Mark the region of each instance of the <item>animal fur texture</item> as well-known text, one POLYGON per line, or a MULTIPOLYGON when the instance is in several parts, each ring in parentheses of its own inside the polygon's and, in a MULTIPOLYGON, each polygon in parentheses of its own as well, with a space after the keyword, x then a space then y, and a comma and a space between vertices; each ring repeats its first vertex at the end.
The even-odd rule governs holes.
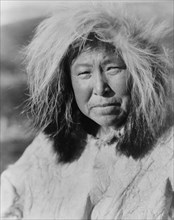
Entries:
MULTIPOLYGON (((168 51, 164 48, 162 43, 165 37, 170 36, 171 30, 164 21, 160 23, 154 19, 147 22, 136 16, 131 14, 125 7, 117 3, 107 3, 103 4, 90 2, 88 3, 75 5, 68 8, 68 6, 63 8, 42 22, 38 27, 35 35, 33 39, 26 49, 26 59, 31 97, 29 101, 29 108, 32 114, 33 122, 36 129, 43 131, 55 138, 55 142, 61 142, 66 143, 67 139, 72 138, 72 132, 81 130, 75 125, 80 124, 84 119, 75 120, 75 115, 80 114, 75 102, 69 75, 69 70, 67 60, 70 51, 77 50, 77 55, 83 50, 90 35, 92 33, 98 41, 112 45, 123 59, 129 72, 129 78, 127 84, 130 85, 131 103, 131 111, 126 126, 124 138, 121 140, 118 148, 127 155, 133 155, 138 158, 143 151, 142 155, 148 151, 158 138, 171 124, 171 98, 170 91, 171 87, 169 77, 170 70, 172 68, 168 51)), ((92 123, 87 120, 86 124, 92 123)), ((90 126, 93 130, 95 126, 90 126)), ((80 118, 84 118, 81 114, 80 118)))

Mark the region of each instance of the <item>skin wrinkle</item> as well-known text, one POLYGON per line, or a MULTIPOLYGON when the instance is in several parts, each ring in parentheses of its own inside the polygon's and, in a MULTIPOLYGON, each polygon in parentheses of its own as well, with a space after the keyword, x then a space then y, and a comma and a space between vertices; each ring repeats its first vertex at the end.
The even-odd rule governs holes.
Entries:
MULTIPOLYGON (((120 114, 116 114, 114 118, 113 110, 108 112, 107 109, 93 108, 94 105, 99 104, 111 102, 117 102, 114 100, 121 100, 121 111, 127 114, 128 110, 129 95, 127 93, 126 85, 126 81, 127 75, 125 70, 121 68, 121 70, 113 68, 109 71, 105 70, 109 67, 124 65, 120 63, 119 58, 107 51, 99 49, 93 51, 85 52, 81 53, 71 66, 71 75, 72 85, 74 92, 77 104, 82 113, 103 127, 108 127, 108 125, 111 127, 117 126, 118 121, 122 120, 124 115, 120 114), (86 74, 77 75, 81 72, 88 72, 86 74), (107 92, 104 94, 101 93, 107 88, 107 92), (112 82, 115 81, 116 85, 112 82)), ((114 107, 114 113, 116 110, 114 107)))

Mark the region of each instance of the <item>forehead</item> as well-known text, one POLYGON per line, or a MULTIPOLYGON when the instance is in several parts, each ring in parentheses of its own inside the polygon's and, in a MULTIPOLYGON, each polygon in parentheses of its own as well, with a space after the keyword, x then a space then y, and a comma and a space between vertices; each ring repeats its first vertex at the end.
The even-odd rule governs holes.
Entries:
POLYGON ((87 64, 100 63, 105 64, 112 62, 116 63, 120 63, 123 62, 120 56, 117 52, 103 48, 99 48, 95 49, 91 49, 84 51, 81 52, 77 57, 72 64, 72 67, 83 64, 87 64))

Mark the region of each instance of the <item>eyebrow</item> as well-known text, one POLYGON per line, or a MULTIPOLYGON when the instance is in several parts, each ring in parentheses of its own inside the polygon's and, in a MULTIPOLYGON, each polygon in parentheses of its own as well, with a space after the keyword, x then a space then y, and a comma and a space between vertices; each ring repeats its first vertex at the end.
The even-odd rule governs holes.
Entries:
POLYGON ((94 65, 87 63, 78 63, 74 65, 74 68, 83 67, 92 67, 94 65))
POLYGON ((104 65, 111 64, 112 63, 117 65, 118 63, 118 66, 125 66, 124 60, 123 62, 120 58, 117 59, 113 58, 111 59, 107 58, 103 60, 102 65, 104 65))
MULTIPOLYGON (((119 58, 114 59, 116 58, 115 57, 111 58, 109 58, 106 56, 102 61, 101 59, 100 65, 104 66, 110 64, 115 64, 119 69, 119 67, 122 68, 126 68, 126 66, 123 60, 119 58)), ((78 62, 80 63, 76 63, 74 66, 75 69, 81 67, 91 67, 93 66, 92 62, 91 64, 87 62, 81 62, 83 63, 78 62)))

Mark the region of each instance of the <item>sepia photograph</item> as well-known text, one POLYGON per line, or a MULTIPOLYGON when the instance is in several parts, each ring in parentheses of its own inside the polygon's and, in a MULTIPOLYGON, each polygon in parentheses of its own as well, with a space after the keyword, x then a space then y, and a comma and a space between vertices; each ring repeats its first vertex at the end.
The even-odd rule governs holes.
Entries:
POLYGON ((0 151, 0 188, 1 192, 0 209, 0 219, 5 220, 114 220, 174 220, 174 1, 116 0, 110 1, 88 0, 56 0, 1 0, 0 39, 0 151))

